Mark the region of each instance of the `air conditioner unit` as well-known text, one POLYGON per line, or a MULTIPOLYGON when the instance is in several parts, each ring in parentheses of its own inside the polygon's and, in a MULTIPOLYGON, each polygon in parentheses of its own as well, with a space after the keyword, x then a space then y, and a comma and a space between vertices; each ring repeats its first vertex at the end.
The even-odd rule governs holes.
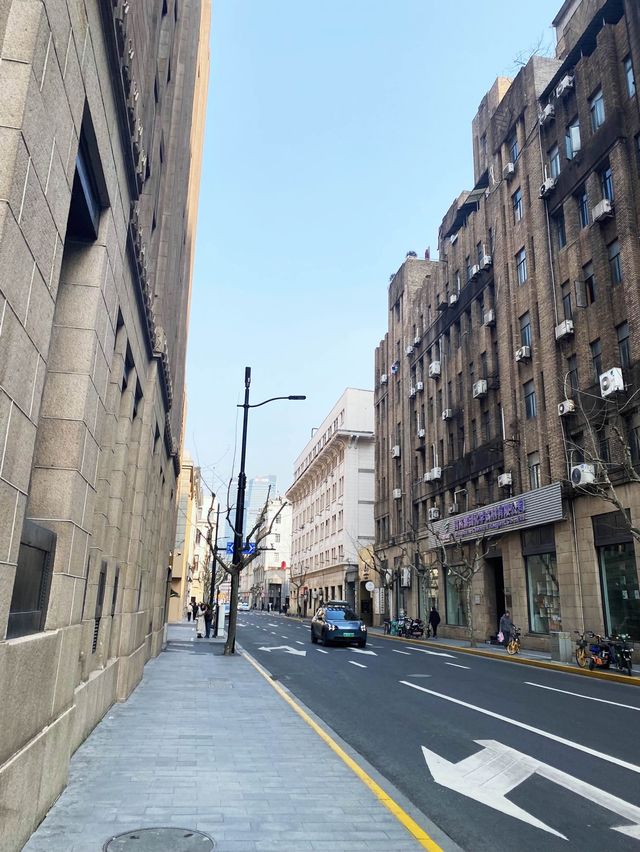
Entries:
POLYGON ((426 482, 431 482, 432 478, 432 476, 431 471, 426 471, 423 477, 423 481, 426 482))
POLYGON ((416 389, 418 392, 422 392, 424 389, 424 383, 421 381, 417 381, 416 384, 416 389))
POLYGON ((402 489, 400 488, 395 488, 392 493, 393 499, 401 499, 402 495, 402 489))
POLYGON ((492 266, 492 256, 488 254, 484 254, 482 258, 480 266, 481 266, 481 268, 485 270, 492 266))
POLYGON ((572 467, 571 472, 571 481, 574 486, 582 486, 592 484, 595 482, 596 478, 594 464, 582 463, 572 467))
POLYGON ((391 371, 392 375, 394 375, 398 373, 399 369, 399 363, 398 361, 394 361, 391 366, 391 371))
POLYGON ((426 432, 424 428, 420 428, 417 432, 418 438, 422 438, 421 439, 425 438, 425 436, 426 432))
POLYGON ((516 362, 530 360, 531 356, 531 346, 526 345, 516 350, 515 354, 515 358, 516 362))
POLYGON ((566 319, 559 324, 555 328, 555 337, 557 341, 571 336, 574 334, 574 322, 570 319, 566 319))
POLYGON ((507 472, 499 475, 498 478, 498 487, 502 488, 506 487, 510 487, 512 484, 512 476, 511 472, 507 472))
POLYGON ((602 199, 592 210, 592 221, 595 223, 610 217, 613 215, 613 209, 611 201, 607 199, 602 199))
POLYGON ((428 508, 428 517, 429 521, 435 521, 439 520, 440 516, 440 512, 439 508, 435 507, 428 508))
POLYGON ((483 319, 483 324, 486 326, 494 326, 496 321, 496 316, 495 311, 493 308, 484 312, 483 319))
POLYGON ((385 384, 388 382, 388 378, 387 374, 382 374, 380 377, 380 384, 385 384))
POLYGON ((452 306, 456 304, 459 298, 457 291, 456 293, 449 294, 449 305, 452 306))
POLYGON ((574 87, 574 79, 573 75, 565 75, 560 81, 556 88, 555 93, 557 98, 561 98, 570 92, 574 87))
POLYGON ((410 388, 409 395, 411 397, 415 397, 416 395, 416 388, 415 386, 411 386, 410 388))
POLYGON ((552 120, 555 116, 555 108, 553 104, 549 103, 544 108, 539 115, 539 119, 541 126, 548 122, 552 120))
POLYGON ((576 406, 574 400, 570 399, 567 399, 558 404, 558 416, 563 417, 575 412, 576 406))
POLYGON ((441 479, 442 473, 442 468, 438 466, 431 468, 431 479, 433 480, 437 480, 441 479))
POLYGON ((429 365, 428 373, 430 378, 438 378, 441 374, 441 365, 440 361, 432 361, 429 365))
POLYGON ((413 352, 414 348, 412 344, 410 344, 406 346, 405 351, 406 356, 410 356, 413 352))
POLYGON ((513 162, 508 162, 503 169, 503 178, 509 180, 514 175, 515 171, 515 166, 513 162))
POLYGON ((476 264, 471 267, 469 280, 475 280, 478 276, 480 272, 480 265, 476 264))
POLYGON ((393 445, 391 449, 391 457, 394 458, 399 458, 401 454, 401 450, 400 445, 393 445))
POLYGON ((448 514, 450 515, 454 515, 459 513, 459 507, 457 503, 453 503, 449 506, 448 510, 448 514))
POLYGON ((453 409, 448 408, 443 410, 442 415, 442 420, 445 421, 452 420, 454 415, 453 409))
POLYGON ((472 392, 473 398, 481 398, 486 396, 488 388, 486 379, 482 379, 477 381, 473 384, 472 392))
POLYGON ((601 394, 604 399, 616 393, 624 391, 625 386, 621 367, 615 367, 608 370, 599 376, 601 394))
POLYGON ((557 182, 556 178, 548 177, 543 182, 540 187, 539 192, 539 197, 543 198, 550 194, 555 187, 557 182))

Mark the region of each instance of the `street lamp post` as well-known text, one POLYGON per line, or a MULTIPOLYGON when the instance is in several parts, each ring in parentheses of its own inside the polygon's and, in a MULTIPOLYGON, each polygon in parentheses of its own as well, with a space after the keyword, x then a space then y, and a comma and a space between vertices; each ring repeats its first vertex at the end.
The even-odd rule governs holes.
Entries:
MULTIPOLYGON (((273 397, 256 404, 251 405, 249 401, 251 380, 251 367, 245 367, 245 383, 244 402, 236 407, 243 408, 243 427, 242 432, 240 466, 238 477, 238 482, 232 559, 232 564, 235 568, 239 565, 243 548, 244 522, 244 510, 246 486, 246 477, 245 468, 249 409, 260 407, 275 400, 306 400, 306 395, 294 395, 273 397)), ((229 616, 229 632, 224 654, 233 654, 235 650, 235 631, 237 615, 237 603, 239 580, 239 573, 233 573, 231 580, 231 598, 229 616)))

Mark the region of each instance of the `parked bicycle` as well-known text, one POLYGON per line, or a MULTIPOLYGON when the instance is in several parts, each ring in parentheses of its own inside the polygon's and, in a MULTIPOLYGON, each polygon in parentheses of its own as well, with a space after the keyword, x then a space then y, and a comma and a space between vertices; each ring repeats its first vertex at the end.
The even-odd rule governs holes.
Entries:
POLYGON ((576 662, 579 667, 583 668, 587 667, 589 660, 589 649, 588 651, 589 644, 586 631, 581 632, 577 630, 573 632, 577 634, 575 656, 576 662))
POLYGON ((514 655, 518 653, 520 649, 520 644, 521 629, 515 626, 513 626, 511 631, 509 640, 507 644, 507 653, 510 655, 514 655))

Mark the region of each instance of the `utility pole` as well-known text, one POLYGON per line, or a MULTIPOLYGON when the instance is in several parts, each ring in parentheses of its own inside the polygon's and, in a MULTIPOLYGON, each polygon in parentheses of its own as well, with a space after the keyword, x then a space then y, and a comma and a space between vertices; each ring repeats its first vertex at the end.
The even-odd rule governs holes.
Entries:
MULTIPOLYGON (((216 518, 215 535, 212 550, 212 555, 211 578, 210 587, 209 606, 212 613, 215 613, 215 621, 214 636, 217 636, 218 618, 218 598, 219 590, 215 582, 217 566, 218 540, 219 529, 220 507, 218 502, 218 507, 216 513, 216 518), (214 587, 215 589, 215 609, 214 606, 214 587)), ((210 509, 208 514, 209 528, 209 535, 211 536, 210 509)))

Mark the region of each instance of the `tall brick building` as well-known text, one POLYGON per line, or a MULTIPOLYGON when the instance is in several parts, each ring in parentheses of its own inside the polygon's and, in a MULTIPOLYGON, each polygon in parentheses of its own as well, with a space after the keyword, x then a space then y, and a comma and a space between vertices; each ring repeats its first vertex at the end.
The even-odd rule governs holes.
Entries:
POLYGON ((0 850, 16 850, 23 844, 65 784, 70 755, 114 701, 125 699, 138 682, 145 662, 161 648, 168 595, 168 569, 175 531, 176 487, 181 442, 186 338, 209 59, 210 0, 165 0, 147 4, 108 0, 7 0, 0 11, 0 573, 0 850))
POLYGON ((395 577, 394 607, 424 614, 428 597, 436 597, 448 635, 459 635, 467 622, 465 591, 448 565, 479 540, 485 556, 473 581, 471 603, 477 639, 495 634, 500 614, 509 607, 529 646, 547 647, 550 633, 581 628, 628 632, 640 640, 640 594, 636 553, 630 525, 640 525, 640 483, 629 480, 639 460, 640 349, 640 248, 638 241, 640 182, 640 113, 633 69, 640 69, 640 10, 637 3, 620 0, 566 0, 556 19, 556 58, 532 57, 514 80, 498 79, 484 98, 473 121, 474 188, 460 195, 441 221, 437 262, 408 256, 389 286, 389 330, 376 352, 376 549, 395 577))

